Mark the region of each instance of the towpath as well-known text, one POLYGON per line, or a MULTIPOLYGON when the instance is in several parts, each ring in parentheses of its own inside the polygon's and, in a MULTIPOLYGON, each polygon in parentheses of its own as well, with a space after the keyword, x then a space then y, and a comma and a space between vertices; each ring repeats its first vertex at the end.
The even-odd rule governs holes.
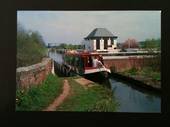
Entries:
POLYGON ((71 90, 69 83, 67 82, 69 81, 65 79, 64 81, 63 90, 62 94, 58 95, 60 96, 56 98, 53 102, 54 103, 52 103, 45 109, 42 111, 56 111, 56 109, 68 96, 70 92, 70 88, 71 90))

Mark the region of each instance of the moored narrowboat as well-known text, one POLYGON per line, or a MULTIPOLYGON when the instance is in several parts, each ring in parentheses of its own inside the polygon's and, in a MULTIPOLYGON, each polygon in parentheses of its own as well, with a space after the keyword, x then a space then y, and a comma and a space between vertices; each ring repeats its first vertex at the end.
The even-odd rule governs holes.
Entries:
POLYGON ((67 73, 72 74, 84 75, 95 74, 99 73, 105 77, 107 77, 110 72, 110 69, 106 68, 104 65, 103 60, 102 62, 102 57, 99 53, 95 52, 88 52, 84 51, 80 52, 74 51, 68 51, 70 52, 66 52, 63 56, 63 62, 64 60, 63 64, 67 69, 67 73))

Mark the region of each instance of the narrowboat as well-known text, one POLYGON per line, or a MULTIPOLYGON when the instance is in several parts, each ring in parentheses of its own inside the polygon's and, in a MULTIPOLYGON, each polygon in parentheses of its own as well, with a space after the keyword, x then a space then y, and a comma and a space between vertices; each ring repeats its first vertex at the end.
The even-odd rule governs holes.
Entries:
MULTIPOLYGON (((84 51, 80 52, 74 51, 69 51, 71 52, 66 52, 63 56, 63 64, 66 68, 68 74, 69 72, 69 75, 75 74, 82 75, 80 76, 88 75, 92 74, 95 75, 99 74, 105 77, 109 77, 108 76, 110 72, 110 69, 107 68, 103 65, 105 64, 94 66, 94 59, 98 59, 102 57, 101 56, 99 53, 95 52, 90 52, 84 51)), ((101 62, 102 64, 102 61, 101 62)))

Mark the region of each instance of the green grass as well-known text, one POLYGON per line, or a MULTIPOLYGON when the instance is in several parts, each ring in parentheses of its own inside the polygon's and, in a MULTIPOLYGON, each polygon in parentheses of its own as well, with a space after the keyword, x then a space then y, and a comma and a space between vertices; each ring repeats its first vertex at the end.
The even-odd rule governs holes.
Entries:
MULTIPOLYGON (((94 86, 90 88, 86 89, 76 82, 73 80, 76 78, 81 78, 79 77, 70 77, 65 79, 69 80, 68 81, 70 86, 71 86, 71 90, 70 95, 66 99, 57 109, 57 111, 87 111, 91 112, 95 111, 102 112, 112 112, 117 110, 118 104, 115 100, 114 98, 111 90, 103 86, 98 84, 94 84, 94 86)), ((16 111, 40 111, 47 107, 50 103, 52 103, 55 98, 61 94, 62 90, 63 78, 50 74, 45 81, 41 84, 37 86, 32 87, 28 90, 24 90, 18 89, 16 93, 17 94, 16 98, 18 99, 16 103, 16 111)))
POLYGON ((157 71, 156 71, 151 67, 144 67, 140 70, 138 70, 133 68, 123 72, 121 73, 123 74, 131 76, 132 75, 138 76, 142 76, 148 78, 150 78, 156 81, 160 81, 161 79, 161 72, 157 71))
POLYGON ((154 80, 159 81, 161 80, 161 74, 159 73, 153 73, 153 75, 152 76, 154 80))
POLYGON ((72 79, 74 78, 68 78, 69 83, 71 87, 71 94, 57 109, 57 111, 100 111, 108 111, 112 112, 116 110, 116 108, 118 105, 116 101, 113 101, 113 96, 111 90, 109 90, 109 89, 97 84, 94 84, 96 85, 90 88, 86 89, 85 89, 79 84, 72 79))
POLYGON ((18 99, 16 103, 16 111, 39 111, 43 109, 49 105, 62 91, 62 83, 63 85, 62 79, 58 77, 51 74, 49 74, 46 80, 41 84, 37 86, 32 87, 28 90, 24 90, 18 89, 16 93, 16 98, 18 99))
POLYGON ((135 68, 133 68, 127 71, 127 73, 129 73, 131 75, 136 75, 137 73, 137 69, 135 68))

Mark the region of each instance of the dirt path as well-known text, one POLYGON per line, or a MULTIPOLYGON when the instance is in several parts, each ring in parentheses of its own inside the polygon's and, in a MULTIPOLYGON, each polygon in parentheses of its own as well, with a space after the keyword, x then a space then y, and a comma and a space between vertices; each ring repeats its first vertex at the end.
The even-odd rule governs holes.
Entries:
POLYGON ((64 80, 63 91, 61 95, 60 93, 60 96, 55 99, 52 104, 51 104, 45 109, 42 111, 56 111, 56 109, 66 98, 69 94, 70 90, 70 86, 68 82, 68 80, 64 80))
POLYGON ((93 84, 95 83, 87 79, 83 78, 79 78, 74 80, 81 85, 86 89, 89 87, 95 86, 93 84))

